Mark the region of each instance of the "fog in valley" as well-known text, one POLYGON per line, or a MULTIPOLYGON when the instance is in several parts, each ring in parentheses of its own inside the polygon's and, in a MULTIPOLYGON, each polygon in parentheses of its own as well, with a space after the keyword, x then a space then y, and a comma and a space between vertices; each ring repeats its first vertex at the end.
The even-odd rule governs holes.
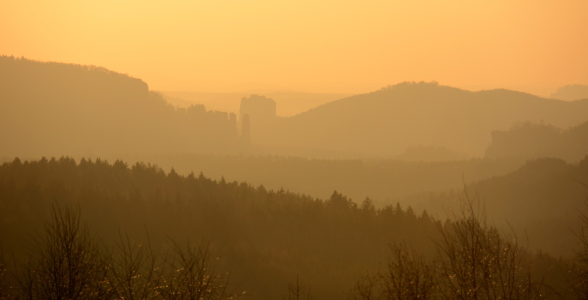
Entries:
POLYGON ((588 295, 588 126, 588 61, 583 53, 588 25, 579 12, 588 7, 583 3, 542 4, 532 8, 518 2, 424 4, 340 4, 323 1, 293 4, 180 2, 168 7, 149 1, 136 8, 132 3, 38 5, 53 14, 37 14, 10 0, 5 14, 0 11, 0 48, 0 299, 586 299, 588 295), (44 33, 64 33, 47 43, 44 33), (304 16, 304 25, 292 16, 304 16))

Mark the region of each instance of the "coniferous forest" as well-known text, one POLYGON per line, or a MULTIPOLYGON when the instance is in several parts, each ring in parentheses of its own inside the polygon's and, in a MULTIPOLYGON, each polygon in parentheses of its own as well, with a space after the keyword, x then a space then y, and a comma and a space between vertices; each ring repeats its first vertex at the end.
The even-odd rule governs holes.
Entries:
POLYGON ((22 162, 19 158, 0 166, 1 219, 3 240, 2 291, 4 297, 17 296, 32 299, 43 299, 45 294, 78 293, 88 298, 121 299, 127 293, 146 299, 189 299, 211 299, 237 297, 269 298, 292 297, 294 292, 318 298, 384 299, 474 298, 473 291, 480 297, 495 299, 515 299, 569 298, 584 291, 583 243, 578 244, 577 255, 566 259, 527 249, 524 239, 511 232, 500 230, 491 224, 476 197, 465 192, 461 197, 461 205, 445 220, 438 220, 425 212, 417 213, 411 208, 393 204, 375 209, 372 199, 367 198, 358 203, 335 191, 328 199, 319 199, 282 190, 268 190, 262 186, 255 187, 243 182, 214 181, 201 174, 178 175, 173 169, 167 172, 154 165, 140 163, 130 166, 121 161, 80 160, 64 157, 22 162), (192 298, 187 291, 197 291, 199 296, 192 298))
POLYGON ((584 299, 588 298, 588 146, 586 136, 588 99, 565 102, 504 89, 472 92, 431 82, 404 82, 369 93, 342 98, 289 117, 277 115, 276 100, 255 93, 241 99, 239 112, 214 111, 197 102, 185 107, 171 105, 164 93, 153 92, 144 81, 100 67, 40 61, 0 56, 0 299, 513 299, 584 299))

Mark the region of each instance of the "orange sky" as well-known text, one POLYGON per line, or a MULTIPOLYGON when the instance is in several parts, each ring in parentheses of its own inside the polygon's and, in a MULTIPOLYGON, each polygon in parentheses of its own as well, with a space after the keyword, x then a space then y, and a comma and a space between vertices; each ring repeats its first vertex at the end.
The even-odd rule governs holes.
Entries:
POLYGON ((547 96, 559 86, 570 84, 588 84, 588 0, 482 0, 478 1, 464 0, 359 1, 343 0, 169 0, 165 1, 133 0, 56 0, 52 1, 2 0, 0 11, 0 54, 18 56, 45 61, 55 61, 97 65, 143 79, 155 90, 176 90, 218 92, 254 89, 281 89, 316 92, 362 93, 404 81, 437 81, 441 84, 473 89, 505 87, 547 96))

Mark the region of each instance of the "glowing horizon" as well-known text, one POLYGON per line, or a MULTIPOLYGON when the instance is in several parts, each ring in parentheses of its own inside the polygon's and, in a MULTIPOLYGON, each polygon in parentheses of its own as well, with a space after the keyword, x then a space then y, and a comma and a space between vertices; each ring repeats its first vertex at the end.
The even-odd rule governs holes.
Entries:
POLYGON ((493 1, 473 2, 457 0, 442 2, 423 0, 409 2, 375 1, 367 4, 350 1, 311 1, 281 2, 265 0, 251 1, 141 1, 133 0, 92 2, 65 0, 49 2, 7 0, 0 15, 0 55, 12 55, 37 60, 96 65, 143 79, 153 90, 216 92, 229 92, 264 89, 335 93, 364 93, 404 81, 436 81, 441 84, 468 89, 507 88, 547 96, 561 86, 569 84, 588 84, 588 58, 584 52, 588 47, 588 20, 583 15, 588 9, 587 1, 493 1))

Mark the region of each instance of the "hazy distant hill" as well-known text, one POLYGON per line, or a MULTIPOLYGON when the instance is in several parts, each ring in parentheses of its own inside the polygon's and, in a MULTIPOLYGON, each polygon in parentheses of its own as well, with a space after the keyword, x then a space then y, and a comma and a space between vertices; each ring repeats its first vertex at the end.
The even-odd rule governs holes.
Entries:
POLYGON ((519 168, 526 161, 519 159, 478 159, 443 161, 413 161, 390 159, 358 160, 310 159, 298 157, 264 156, 240 156, 188 154, 183 154, 139 156, 135 155, 110 157, 109 160, 122 159, 131 163, 138 161, 148 161, 156 163, 166 171, 173 167, 179 174, 200 173, 219 181, 222 177, 230 181, 243 181, 277 190, 281 188, 319 198, 326 198, 335 190, 343 193, 358 203, 368 195, 378 205, 395 204, 398 199, 414 194, 427 192, 440 192, 452 189, 458 190, 462 188, 464 179, 469 182, 507 174, 519 168))
POLYGON ((408 148, 400 155, 396 157, 396 159, 408 161, 420 161, 424 162, 445 161, 467 160, 468 159, 467 155, 455 152, 442 147, 413 146, 408 148))
POLYGON ((103 155, 115 153, 165 153, 192 152, 238 153, 240 144, 237 132, 235 115, 231 116, 226 113, 207 111, 204 106, 193 106, 186 109, 176 109, 170 105, 158 94, 149 91, 147 84, 138 79, 97 67, 57 63, 47 63, 2 56, 0 62, 0 154, 8 156, 22 156, 61 155, 103 155))
MULTIPOLYGON (((587 200, 588 190, 588 155, 581 162, 570 164, 555 158, 544 158, 531 160, 515 171, 508 174, 468 183, 467 188, 471 197, 478 197, 483 200, 484 206, 479 208, 487 212, 488 216, 495 224, 506 227, 507 223, 516 230, 522 241, 528 239, 528 243, 534 248, 540 248, 553 254, 570 256, 574 254, 573 250, 578 241, 575 232, 581 227, 580 218, 580 213, 588 214, 587 200)), ((443 193, 425 193, 403 199, 400 203, 411 203, 417 212, 426 209, 432 216, 443 216, 450 206, 456 207, 457 199, 464 196, 457 191, 448 191, 443 193)))
POLYGON ((402 83, 370 93, 350 97, 329 103, 293 117, 278 120, 276 124, 269 124, 265 127, 252 128, 252 141, 256 140, 277 152, 287 149, 292 154, 305 154, 322 157, 391 156, 401 154, 405 149, 415 146, 426 146, 443 147, 449 150, 481 157, 489 145, 491 131, 510 128, 515 122, 528 121, 541 121, 563 127, 572 126, 588 120, 588 100, 566 102, 542 98, 524 93, 506 90, 496 90, 473 92, 431 83, 402 83))
POLYGON ((588 121, 581 124, 567 129, 563 129, 542 123, 525 123, 519 124, 506 131, 492 131, 492 144, 486 151, 485 157, 492 158, 517 157, 526 159, 544 157, 555 157, 562 158, 571 162, 577 162, 584 158, 588 153, 588 121))
POLYGON ((581 85, 575 84, 577 85, 567 85, 559 88, 555 93, 551 94, 551 97, 562 100, 571 101, 582 99, 588 99, 588 85, 581 85))
POLYGON ((531 245, 537 247, 554 254, 573 255, 573 249, 578 243, 577 234, 580 227, 580 213, 587 214, 588 178, 588 156, 576 164, 569 164, 559 159, 549 158, 539 159, 531 161, 513 173, 500 177, 488 179, 472 185, 470 190, 478 193, 485 201, 488 214, 497 221, 506 220, 517 230, 522 239, 528 238, 531 245))
MULTIPOLYGON (((250 113, 251 152, 246 148, 249 142, 240 138, 238 130, 241 117, 224 112, 208 111, 200 104, 186 109, 173 107, 159 94, 149 91, 147 84, 138 79, 97 67, 57 63, 45 63, 10 57, 0 57, 0 133, 2 137, 0 156, 39 157, 43 155, 102 156, 124 153, 159 154, 163 153, 264 154, 329 158, 397 157, 404 153, 417 160, 437 160, 444 157, 460 157, 448 154, 456 153, 480 157, 491 142, 491 131, 509 129, 515 122, 540 121, 565 128, 585 122, 588 118, 588 99, 570 102, 546 99, 519 92, 500 90, 472 92, 430 83, 403 83, 374 92, 350 97, 328 103, 306 112, 290 117, 267 116, 262 118, 250 113)), ((253 102, 250 111, 257 111, 253 102)))

